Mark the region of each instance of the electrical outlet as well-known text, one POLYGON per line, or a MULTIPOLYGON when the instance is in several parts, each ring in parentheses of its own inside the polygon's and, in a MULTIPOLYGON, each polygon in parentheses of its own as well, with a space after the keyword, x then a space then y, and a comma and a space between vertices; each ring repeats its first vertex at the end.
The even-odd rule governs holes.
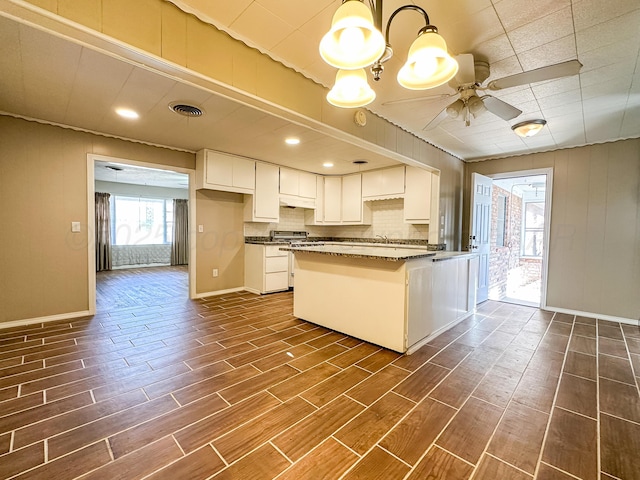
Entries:
POLYGON ((215 269, 213 269, 212 273, 213 277, 218 277, 219 275, 219 271, 216 267, 215 269))

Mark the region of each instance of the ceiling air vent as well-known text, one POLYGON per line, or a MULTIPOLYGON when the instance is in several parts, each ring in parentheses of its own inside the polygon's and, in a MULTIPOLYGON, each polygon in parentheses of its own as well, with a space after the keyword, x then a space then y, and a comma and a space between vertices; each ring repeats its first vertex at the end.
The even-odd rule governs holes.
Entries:
POLYGON ((369 162, 366 160, 355 160, 351 163, 358 165, 361 165, 366 164, 369 162))
POLYGON ((195 106, 180 102, 175 102, 170 104, 169 103, 169 108, 174 112, 183 116, 190 117, 199 117, 204 114, 203 110, 195 106))

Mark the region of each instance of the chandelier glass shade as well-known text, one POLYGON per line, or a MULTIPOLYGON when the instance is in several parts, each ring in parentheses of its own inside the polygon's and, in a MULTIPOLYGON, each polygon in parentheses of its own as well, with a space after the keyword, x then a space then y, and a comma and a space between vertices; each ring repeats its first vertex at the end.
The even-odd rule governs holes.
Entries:
POLYGON ((384 37, 374 25, 372 12, 365 4, 358 0, 348 0, 340 6, 333 16, 331 28, 322 38, 319 48, 321 56, 325 62, 334 67, 345 70, 360 69, 372 64, 384 53, 385 45, 384 37))
POLYGON ((336 79, 336 83, 327 96, 328 101, 334 105, 347 108, 359 107, 367 104, 375 99, 375 92, 367 85, 365 67, 370 66, 374 79, 379 80, 384 69, 383 64, 393 56, 393 49, 389 42, 389 32, 391 24, 397 14, 406 10, 416 11, 422 15, 426 24, 418 33, 409 50, 406 63, 397 73, 397 80, 402 87, 412 90, 420 90, 438 87, 452 79, 458 71, 458 63, 448 52, 445 40, 439 35, 436 27, 430 24, 427 12, 417 5, 404 5, 394 11, 387 22, 385 36, 381 34, 382 24, 382 0, 369 0, 372 10, 361 0, 344 0, 333 16, 331 28, 323 37, 319 45, 320 55, 327 64, 339 69, 336 79), (358 72, 350 76, 346 71, 358 72))
POLYGON ((447 82, 458 73, 458 63, 448 54, 445 40, 436 31, 423 29, 417 38, 411 45, 406 63, 399 71, 397 77, 399 84, 405 88, 413 90, 420 90, 434 88, 447 82))
POLYGON ((370 103, 375 99, 376 95, 372 88, 368 85, 366 72, 363 68, 356 70, 339 70, 336 75, 336 81, 333 87, 327 95, 327 101, 335 106, 345 108, 353 108, 365 106, 370 103))

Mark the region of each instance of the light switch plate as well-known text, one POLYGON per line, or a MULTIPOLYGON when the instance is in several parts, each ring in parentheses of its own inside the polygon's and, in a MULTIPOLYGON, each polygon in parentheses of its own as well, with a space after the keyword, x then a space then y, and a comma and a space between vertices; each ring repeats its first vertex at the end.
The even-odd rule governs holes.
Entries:
POLYGON ((81 231, 81 226, 80 222, 71 222, 71 230, 73 233, 77 233, 81 231))
POLYGON ((203 231, 203 225, 198 225, 198 231, 199 233, 203 233, 204 229, 203 231))

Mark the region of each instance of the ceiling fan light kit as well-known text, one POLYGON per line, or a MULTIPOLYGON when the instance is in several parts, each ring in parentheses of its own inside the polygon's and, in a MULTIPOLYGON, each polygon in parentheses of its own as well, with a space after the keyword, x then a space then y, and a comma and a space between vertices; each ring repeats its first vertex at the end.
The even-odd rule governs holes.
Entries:
MULTIPOLYGON (((409 51, 407 61, 397 74, 397 81, 405 88, 415 90, 434 88, 451 80, 458 71, 458 65, 455 59, 448 54, 446 43, 437 32, 437 28, 431 25, 426 11, 417 5, 405 5, 395 10, 390 16, 386 26, 386 35, 382 38, 382 0, 369 0, 374 12, 360 0, 344 0, 334 15, 331 28, 323 37, 319 47, 321 56, 326 63, 342 70, 356 70, 372 65, 371 70, 375 80, 379 80, 384 68, 383 63, 389 60, 394 53, 389 41, 389 32, 392 21, 399 12, 406 10, 415 10, 424 16, 425 26, 418 33, 418 37, 412 44, 409 51)), ((364 97, 344 97, 349 93, 355 95, 356 89, 340 87, 341 95, 336 94, 334 86, 327 96, 327 100, 334 105, 346 108, 361 107, 372 101, 375 96, 363 104, 364 97)))
POLYGON ((514 132, 519 136, 525 138, 531 137, 539 133, 546 124, 546 120, 542 119, 537 119, 521 122, 516 124, 511 127, 514 132))

